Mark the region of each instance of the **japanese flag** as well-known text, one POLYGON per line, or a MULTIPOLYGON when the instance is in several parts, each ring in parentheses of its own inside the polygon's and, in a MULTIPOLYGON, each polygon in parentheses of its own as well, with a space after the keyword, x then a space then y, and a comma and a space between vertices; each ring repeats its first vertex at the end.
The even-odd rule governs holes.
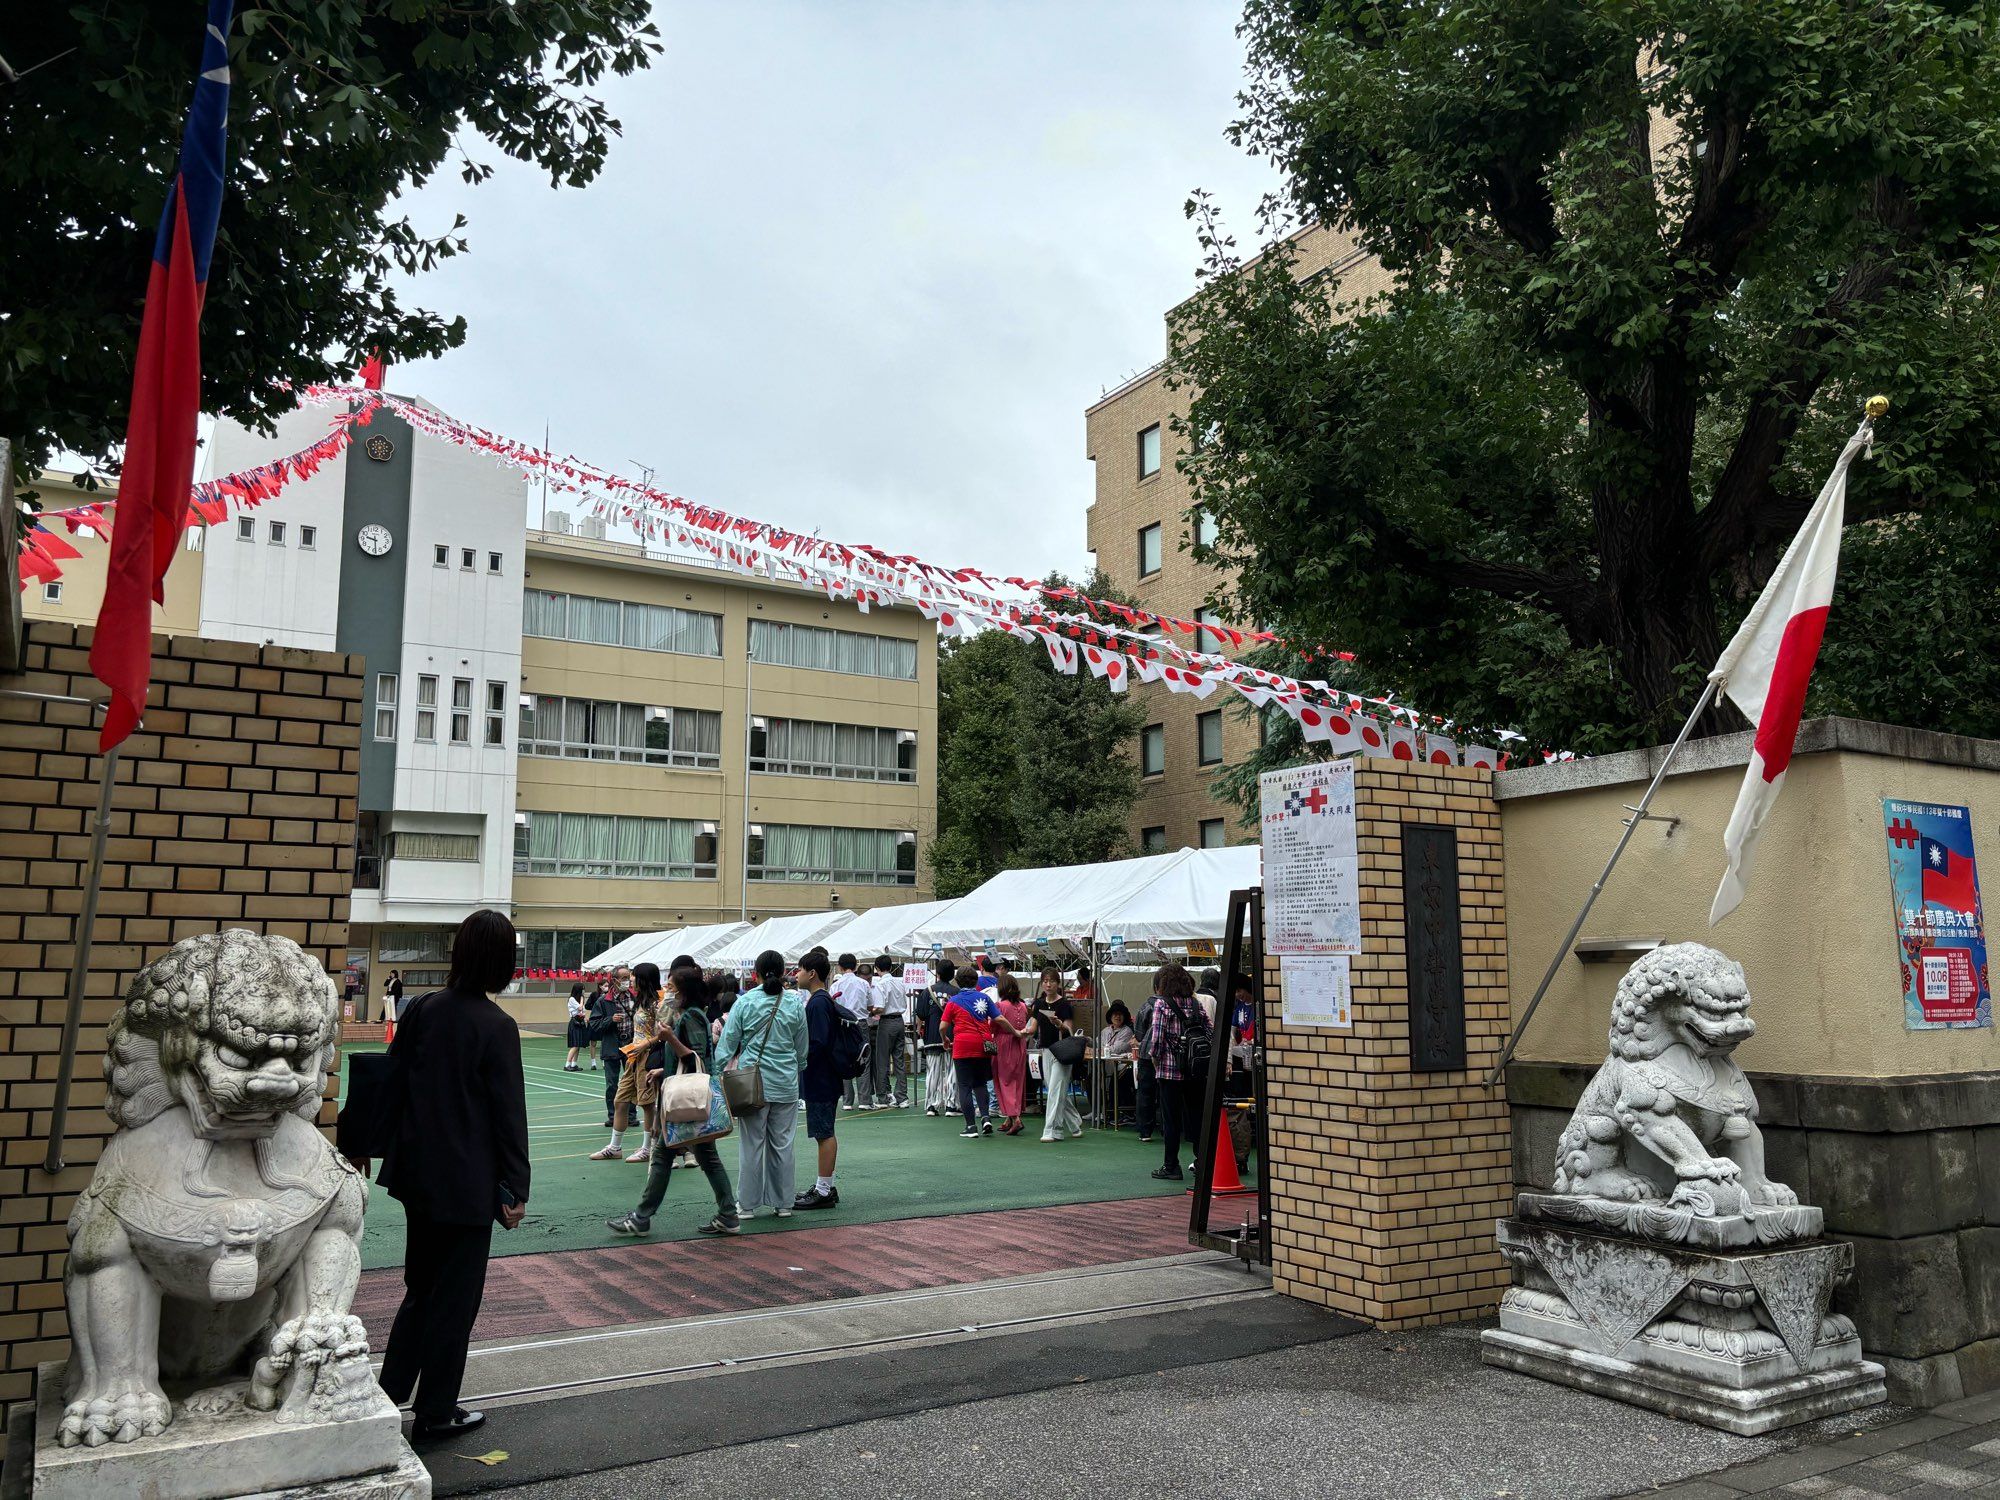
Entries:
POLYGON ((1458 748, 1455 742, 1442 734, 1431 733, 1425 736, 1424 745, 1424 759, 1430 764, 1453 765, 1458 764, 1458 748))
POLYGON ((1872 428, 1865 420, 1847 443, 1799 531, 1709 677, 1756 727, 1748 769, 1723 836, 1727 863, 1710 913, 1711 926, 1733 911, 1743 899, 1759 835, 1775 806, 1793 751, 1810 674, 1818 656, 1836 579, 1848 471, 1856 454, 1872 442, 1872 428))
POLYGON ((1287 706, 1300 726, 1304 739, 1309 743, 1330 743, 1333 737, 1332 722, 1333 712, 1321 705, 1307 702, 1297 702, 1287 706))
POLYGON ((1469 767, 1491 770, 1498 769, 1500 757, 1494 748, 1477 745, 1467 745, 1462 748, 1463 764, 1469 767))
POLYGON ((1364 714, 1356 716, 1355 723, 1362 751, 1368 756, 1381 756, 1386 754, 1389 741, 1388 735, 1378 719, 1364 714))
POLYGON ((1391 721, 1387 729, 1389 755, 1396 760, 1414 761, 1418 758, 1415 729, 1399 722, 1391 721))
POLYGON ((1328 743, 1335 754, 1350 752, 1364 748, 1360 715, 1341 708, 1332 708, 1327 711, 1328 743))

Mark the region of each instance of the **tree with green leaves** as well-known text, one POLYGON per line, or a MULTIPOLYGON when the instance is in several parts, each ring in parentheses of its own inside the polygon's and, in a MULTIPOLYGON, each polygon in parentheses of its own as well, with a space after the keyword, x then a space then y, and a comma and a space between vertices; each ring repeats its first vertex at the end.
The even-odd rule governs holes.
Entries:
POLYGON ((1439 6, 1380 0, 1250 0, 1242 26, 1252 66, 1239 140, 1282 165, 1297 213, 1349 231, 1395 275, 1395 289, 1368 303, 1344 302, 1336 276, 1300 279, 1285 241, 1244 265, 1201 201, 1193 205, 1212 275, 1170 330, 1170 376, 1188 392, 1186 473, 1220 533, 1208 556, 1233 571, 1231 611, 1291 637, 1355 651, 1368 684, 1474 725, 1514 725, 1543 743, 1594 752, 1672 736, 1735 622, 1757 594, 1873 391, 1893 398, 1873 456, 1853 471, 1845 567, 1813 704, 1968 731, 1993 715, 1944 680, 2000 654, 1991 517, 2000 429, 2000 312, 1989 294, 2000 263, 2000 7, 1988 0, 1892 0, 1860 9, 1838 0, 1478 0, 1439 6))
MULTIPOLYGON (((942 644, 939 661, 938 831, 930 855, 939 898, 961 896, 1003 869, 1064 865, 1113 859, 1131 853, 1127 822, 1140 787, 1134 745, 1144 713, 1128 694, 1118 694, 1083 668, 1069 676, 1056 670, 1045 647, 995 630, 942 644)), ((1111 592, 1103 578, 1094 578, 1085 589, 1100 599, 1111 592)), ((1062 574, 1051 574, 1050 586, 1069 586, 1062 574)))
MULTIPOLYGON (((205 408, 253 423, 291 404, 276 381, 313 382, 349 375, 372 347, 394 360, 428 357, 464 342, 464 319, 402 305, 391 282, 466 250, 462 217, 448 227, 418 224, 395 200, 452 163, 470 183, 493 171, 476 153, 479 141, 547 171, 553 184, 583 186, 599 173, 618 125, 593 90, 606 76, 644 68, 659 45, 644 0, 245 0, 233 24, 227 182, 202 328, 205 408)), ((61 0, 13 7, 0 31, 0 47, 18 80, 0 84, 0 224, 0 426, 30 469, 64 448, 99 461, 121 443, 154 232, 175 164, 202 43, 202 6, 189 0, 61 0)))

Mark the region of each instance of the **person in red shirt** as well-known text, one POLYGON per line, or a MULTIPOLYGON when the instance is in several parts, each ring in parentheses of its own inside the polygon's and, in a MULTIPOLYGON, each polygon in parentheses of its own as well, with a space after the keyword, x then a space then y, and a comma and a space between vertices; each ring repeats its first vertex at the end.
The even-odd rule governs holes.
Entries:
POLYGON ((993 1025, 999 1008, 992 994, 977 987, 975 970, 959 968, 951 978, 958 987, 946 1004, 940 1030, 950 1044, 961 1111, 965 1120, 962 1139, 993 1135, 990 1085, 992 1076, 991 1055, 994 1050, 993 1025))

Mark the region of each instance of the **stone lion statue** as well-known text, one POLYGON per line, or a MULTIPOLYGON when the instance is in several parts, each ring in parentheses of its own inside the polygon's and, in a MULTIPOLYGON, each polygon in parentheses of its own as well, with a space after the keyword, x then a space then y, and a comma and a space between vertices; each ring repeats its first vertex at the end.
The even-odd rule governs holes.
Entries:
POLYGON ((1732 1053, 1756 1028, 1747 1014, 1750 999, 1742 967, 1719 952, 1694 942, 1656 948, 1633 964, 1618 986, 1613 1006, 1609 1056, 1589 1084, 1558 1144, 1554 1192, 1637 1204, 1662 1200, 1699 1216, 1736 1215, 1798 1203, 1793 1190, 1767 1177, 1754 1092, 1732 1053))
POLYGON ((374 1410, 382 1400, 368 1364, 364 1329, 349 1311, 359 1274, 365 1186, 313 1125, 336 1042, 337 999, 331 978, 289 939, 234 930, 186 939, 137 975, 107 1033, 108 1110, 119 1127, 70 1217, 66 1290, 73 1347, 59 1443, 94 1445, 159 1434, 174 1419, 166 1385, 185 1391, 185 1409, 217 1413, 246 1406, 286 1421, 340 1420, 374 1410))

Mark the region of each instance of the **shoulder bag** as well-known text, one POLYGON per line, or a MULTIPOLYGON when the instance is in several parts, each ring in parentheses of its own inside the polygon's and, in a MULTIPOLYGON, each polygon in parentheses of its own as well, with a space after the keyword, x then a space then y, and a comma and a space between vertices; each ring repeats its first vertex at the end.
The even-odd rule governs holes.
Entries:
POLYGON ((762 1053, 784 997, 780 994, 772 997, 772 1007, 758 1041, 756 1058, 746 1067, 740 1055, 721 1076, 723 1089, 730 1110, 737 1115, 754 1113, 765 1108, 767 1104, 760 1067, 762 1053))
POLYGON ((706 1019, 700 1010, 683 1011, 675 1021, 671 1032, 694 1054, 686 1058, 675 1058, 674 1069, 663 1082, 659 1098, 660 1117, 671 1124, 707 1120, 711 1109, 711 1081, 705 1065, 706 1019), (690 1040, 690 1029, 695 1030, 696 1040, 690 1040), (695 1017, 700 1017, 699 1026, 695 1027, 695 1017))

